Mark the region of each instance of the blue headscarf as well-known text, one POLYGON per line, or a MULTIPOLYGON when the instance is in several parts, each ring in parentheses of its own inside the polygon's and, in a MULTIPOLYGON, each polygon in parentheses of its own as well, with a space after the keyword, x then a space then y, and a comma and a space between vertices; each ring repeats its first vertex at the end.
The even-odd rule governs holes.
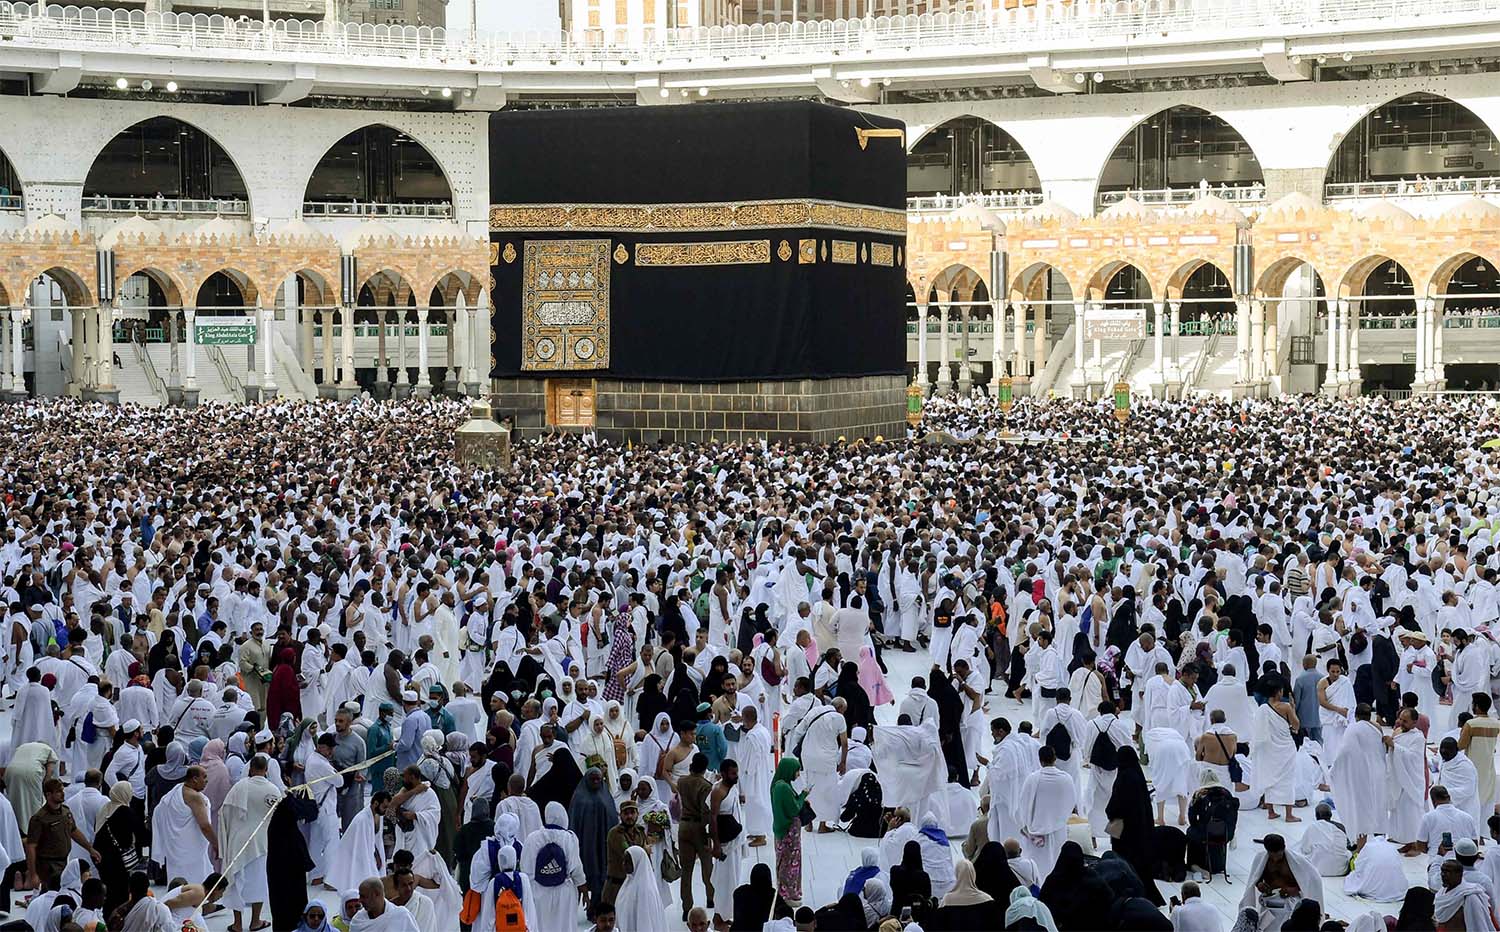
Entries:
POLYGON ((851 871, 842 890, 843 895, 853 894, 858 895, 863 892, 866 881, 879 876, 878 853, 875 848, 867 847, 862 850, 862 864, 851 871))

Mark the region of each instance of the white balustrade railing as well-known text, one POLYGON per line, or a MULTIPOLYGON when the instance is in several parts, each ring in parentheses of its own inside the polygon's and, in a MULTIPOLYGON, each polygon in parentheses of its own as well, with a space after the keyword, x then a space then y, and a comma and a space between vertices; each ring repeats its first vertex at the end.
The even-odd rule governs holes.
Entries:
POLYGON ((304 201, 302 209, 303 216, 309 218, 352 217, 379 217, 402 218, 453 219, 454 213, 452 202, 427 203, 352 202, 344 201, 304 201))
POLYGON ((248 217, 248 203, 242 199, 199 199, 168 197, 120 197, 93 195, 85 195, 82 199, 82 212, 87 213, 131 213, 173 215, 248 217))
POLYGON ((1325 197, 1329 200, 1392 197, 1415 197, 1445 195, 1462 195, 1473 196, 1489 194, 1500 194, 1500 177, 1447 178, 1419 178, 1351 183, 1325 183, 1325 197))
POLYGON ((575 35, 552 31, 468 35, 447 33, 442 27, 382 25, 279 20, 267 26, 257 20, 202 13, 164 13, 25 3, 0 3, 0 40, 22 47, 72 48, 188 54, 223 51, 349 62, 445 64, 462 69, 498 69, 525 63, 637 66, 686 59, 755 59, 772 55, 824 59, 832 55, 973 49, 988 53, 1143 40, 1155 42, 1173 35, 1240 37, 1274 34, 1288 37, 1316 30, 1362 29, 1386 32, 1404 25, 1446 25, 1492 20, 1500 11, 1498 0, 1429 0, 1417 5, 1405 0, 1213 0, 1044 0, 1035 5, 993 11, 661 30, 580 31, 575 35))
POLYGON ((1246 204, 1259 204, 1265 202, 1266 190, 1263 184, 1210 187, 1205 188, 1198 186, 1136 190, 1121 190, 1101 192, 1098 197, 1098 203, 1101 208, 1118 203, 1129 197, 1145 205, 1164 206, 1186 206, 1200 199, 1204 191, 1227 202, 1246 204))
POLYGON ((1024 210, 1042 203, 1044 198, 1041 192, 1024 191, 975 194, 908 197, 906 209, 910 212, 955 211, 970 204, 993 210, 1024 210))

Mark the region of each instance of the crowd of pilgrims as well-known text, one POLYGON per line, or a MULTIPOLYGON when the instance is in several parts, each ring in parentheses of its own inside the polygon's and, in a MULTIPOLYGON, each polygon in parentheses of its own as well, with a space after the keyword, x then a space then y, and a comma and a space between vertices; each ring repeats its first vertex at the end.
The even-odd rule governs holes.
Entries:
POLYGON ((458 466, 452 436, 468 408, 448 399, 150 409, 49 399, 0 408, 0 641, 9 742, 1 748, 0 902, 19 929, 177 932, 223 916, 233 932, 608 930, 796 929, 1303 930, 1325 927, 1324 880, 1372 904, 1349 928, 1496 929, 1496 743, 1498 522, 1488 503, 1498 460, 1481 446, 1500 429, 1488 400, 1140 401, 1122 429, 1106 404, 1022 401, 1005 417, 983 400, 931 400, 918 437, 825 445, 624 446, 577 434, 517 442, 509 473, 458 466), (817 903, 803 884, 803 838, 829 831, 869 841, 837 896, 817 903), (1233 919, 1204 901, 1198 884, 1223 873, 1241 812, 1267 819, 1233 919), (887 682, 893 653, 913 653, 922 677, 887 682), (1408 884, 1402 859, 1424 857, 1429 883, 1408 884))

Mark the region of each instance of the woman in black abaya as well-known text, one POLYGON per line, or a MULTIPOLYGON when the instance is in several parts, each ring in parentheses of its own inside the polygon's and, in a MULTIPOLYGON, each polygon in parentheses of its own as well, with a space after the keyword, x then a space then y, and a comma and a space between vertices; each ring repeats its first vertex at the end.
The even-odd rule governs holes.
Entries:
POLYGON ((948 781, 966 787, 970 785, 961 733, 963 713, 963 701, 946 674, 940 668, 933 666, 928 683, 928 693, 938 706, 939 714, 939 737, 948 770, 948 781))
POLYGON ((1111 833, 1111 848, 1132 867, 1144 886, 1146 898, 1158 906, 1165 904, 1153 881, 1153 843, 1154 821, 1150 792, 1135 749, 1129 745, 1118 749, 1118 767, 1111 797, 1106 808, 1106 816, 1112 825, 1118 822, 1119 834, 1111 833))

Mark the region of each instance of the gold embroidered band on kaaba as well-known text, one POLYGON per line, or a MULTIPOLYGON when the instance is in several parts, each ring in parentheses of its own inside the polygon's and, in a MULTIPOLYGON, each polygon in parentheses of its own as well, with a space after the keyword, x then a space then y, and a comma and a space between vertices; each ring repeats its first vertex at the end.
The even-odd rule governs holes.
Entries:
POLYGON ((791 228, 822 228, 839 231, 905 235, 907 226, 905 210, 818 200, 772 200, 768 201, 633 205, 609 204, 581 204, 493 205, 489 214, 491 232, 531 231, 615 232, 722 231, 791 228))
POLYGON ((695 266, 753 264, 768 264, 771 259, 771 245, 769 240, 684 243, 642 243, 637 246, 635 260, 637 266, 695 266))

